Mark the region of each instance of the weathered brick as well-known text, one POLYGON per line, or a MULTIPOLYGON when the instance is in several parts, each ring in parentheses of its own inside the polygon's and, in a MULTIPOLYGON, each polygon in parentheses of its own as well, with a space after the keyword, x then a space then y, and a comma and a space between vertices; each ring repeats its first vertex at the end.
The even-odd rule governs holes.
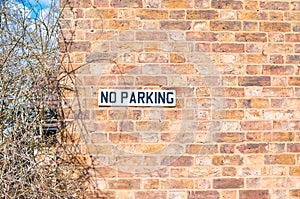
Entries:
POLYGON ((94 6, 99 7, 108 7, 109 5, 109 4, 108 0, 94 0, 94 6))
POLYGON ((213 52, 224 52, 228 53, 226 52, 235 53, 243 53, 245 51, 245 47, 244 44, 235 44, 223 43, 221 44, 212 44, 212 48, 213 52))
POLYGON ((293 66, 291 65, 263 65, 263 74, 270 75, 293 75, 295 71, 293 66))
POLYGON ((286 12, 284 13, 284 17, 285 21, 297 21, 297 23, 300 19, 300 12, 296 12, 298 11, 294 12, 286 12))
POLYGON ((174 30, 187 30, 191 29, 191 22, 189 21, 161 21, 160 23, 160 27, 161 29, 174 30))
POLYGON ((184 63, 185 62, 185 58, 184 55, 176 54, 172 54, 174 53, 170 54, 170 62, 173 63, 184 63))
POLYGON ((300 144, 299 143, 295 143, 293 144, 287 144, 287 150, 288 152, 292 152, 299 153, 300 151, 300 144))
POLYGON ((189 191, 188 194, 188 199, 219 199, 220 197, 220 195, 218 191, 189 191))
POLYGON ((161 180, 161 187, 164 189, 193 189, 194 185, 194 183, 192 179, 169 179, 165 180, 161 180))
POLYGON ((291 165, 295 164, 295 155, 293 154, 277 154, 275 155, 265 155, 265 164, 272 164, 287 165, 291 165))
POLYGON ((270 11, 269 14, 269 20, 274 21, 283 21, 283 13, 282 12, 274 11, 270 11))
POLYGON ((294 86, 300 86, 300 77, 289 77, 288 82, 289 85, 294 86))
POLYGON ((117 180, 109 180, 108 182, 110 189, 127 189, 125 190, 132 189, 139 189, 141 186, 141 180, 139 179, 119 179, 117 180))
POLYGON ((228 155, 224 156, 213 156, 213 157, 212 161, 213 165, 219 166, 224 165, 241 165, 243 162, 243 158, 241 156, 237 155, 228 155))
POLYGON ((238 19, 241 20, 267 20, 268 18, 268 13, 263 11, 252 11, 246 10, 248 11, 242 10, 244 11, 239 11, 238 14, 238 19))
POLYGON ((271 84, 271 80, 270 76, 246 76, 242 77, 239 77, 238 80, 240 86, 270 86, 271 84))
POLYGON ((240 178, 224 178, 220 179, 214 179, 213 182, 213 188, 218 189, 226 189, 243 188, 244 186, 244 179, 240 178))
POLYGON ((209 8, 210 6, 210 0, 195 0, 194 3, 194 7, 197 8, 203 9, 204 8, 209 8))
POLYGON ((97 18, 108 19, 117 18, 118 14, 118 11, 115 9, 101 9, 95 8, 97 9, 91 9, 85 10, 85 17, 88 18, 97 18))
POLYGON ((264 47, 263 52, 268 54, 273 53, 293 53, 294 49, 293 45, 291 44, 269 44, 269 45, 264 47))
POLYGON ((162 3, 162 7, 165 8, 172 8, 170 9, 174 8, 176 9, 183 8, 191 8, 192 6, 192 1, 188 0, 163 0, 162 3))
POLYGON ((190 40, 199 41, 217 41, 217 34, 212 32, 187 32, 186 35, 187 40, 192 41, 190 40))
POLYGON ((289 190, 289 196, 299 198, 300 196, 300 189, 292 189, 294 190, 289 190))
POLYGON ((223 1, 217 0, 212 0, 211 4, 212 8, 219 9, 230 9, 237 10, 242 9, 243 5, 243 2, 242 1, 234 0, 233 1, 227 0, 221 0, 223 1))
MULTIPOLYGON (((294 140, 295 135, 291 132, 274 132, 272 133, 266 133, 264 136, 264 140, 267 142, 289 142, 294 140)), ((291 149, 288 143, 288 152, 291 149)))
POLYGON ((300 64, 300 55, 287 55, 286 62, 289 64, 300 64))
POLYGON ((285 37, 285 41, 288 42, 300 42, 300 34, 286 34, 285 37))
POLYGON ((269 199, 270 195, 269 196, 269 191, 267 190, 240 190, 239 193, 240 199, 247 199, 251 198, 264 199, 269 199))
POLYGON ((236 168, 234 167, 223 167, 222 171, 222 175, 225 176, 236 176, 237 172, 236 168))
POLYGON ((260 2, 260 5, 261 9, 268 10, 288 10, 290 9, 289 4, 289 2, 273 1, 266 2, 262 1, 264 2, 260 2))
POLYGON ((293 95, 293 91, 292 88, 284 87, 277 87, 279 88, 273 87, 269 88, 265 87, 264 89, 263 87, 262 95, 268 97, 286 97, 291 96, 293 95))
POLYGON ((168 35, 164 32, 159 31, 155 32, 157 31, 140 31, 136 32, 136 39, 138 40, 145 41, 143 40, 156 41, 166 41, 168 39, 168 35))
POLYGON ((300 176, 300 166, 293 166, 289 167, 289 174, 292 176, 300 176))
POLYGON ((135 198, 153 199, 156 199, 167 198, 167 192, 165 191, 137 191, 139 192, 135 192, 135 198))
POLYGON ((241 124, 242 129, 245 130, 257 130, 255 131, 263 130, 268 131, 266 130, 271 130, 272 128, 272 123, 269 121, 242 121, 241 124))
POLYGON ((186 16, 187 19, 190 20, 206 20, 217 19, 218 15, 218 12, 214 10, 188 10, 186 16))
POLYGON ((254 21, 243 21, 243 30, 246 31, 258 31, 258 22, 254 21))
POLYGON ((169 15, 170 19, 185 19, 186 12, 183 10, 170 10, 170 11, 169 15))
POLYGON ((168 63, 169 61, 169 56, 165 53, 141 53, 138 55, 138 59, 139 63, 168 63))
POLYGON ((262 22, 260 23, 261 31, 268 32, 290 32, 291 30, 291 23, 283 22, 262 22))
POLYGON ((120 8, 124 7, 135 8, 140 8, 144 5, 143 4, 142 0, 111 0, 110 5, 113 7, 120 8))
POLYGON ((241 30, 242 26, 241 22, 239 21, 212 21, 210 25, 211 29, 211 30, 216 31, 237 31, 241 30))
POLYGON ((59 47, 60 47, 60 51, 63 52, 67 51, 70 52, 90 52, 91 48, 91 43, 88 41, 78 41, 69 43, 64 42, 60 42, 59 47))
POLYGON ((267 37, 266 33, 236 33, 235 35, 236 41, 245 42, 265 42, 267 41, 267 37))
POLYGON ((214 136, 214 140, 217 142, 227 142, 232 143, 241 142, 245 139, 245 135, 241 133, 215 133, 214 136))
POLYGON ((240 152, 243 153, 247 154, 252 153, 266 153, 267 151, 267 144, 258 144, 254 143, 256 144, 246 144, 240 145, 237 147, 240 152))
POLYGON ((167 19, 168 17, 168 11, 166 10, 154 10, 150 9, 152 10, 146 9, 139 9, 137 10, 136 11, 136 16, 143 20, 145 19, 146 20, 160 20, 167 19))

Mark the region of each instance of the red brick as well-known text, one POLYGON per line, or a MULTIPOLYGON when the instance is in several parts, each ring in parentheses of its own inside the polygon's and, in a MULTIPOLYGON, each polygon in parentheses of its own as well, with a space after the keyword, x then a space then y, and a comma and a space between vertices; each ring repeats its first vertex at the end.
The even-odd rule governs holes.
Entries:
POLYGON ((235 36, 236 37, 236 41, 245 42, 265 42, 267 41, 267 37, 266 33, 236 33, 235 36))
POLYGON ((241 22, 237 21, 211 21, 210 25, 211 29, 211 30, 216 31, 240 31, 242 27, 241 22))
POLYGON ((245 47, 244 44, 239 44, 227 43, 224 43, 220 44, 212 44, 212 48, 213 52, 218 52, 235 53, 243 53, 245 51, 245 47))
POLYGON ((110 6, 111 5, 112 7, 121 8, 125 7, 134 8, 140 8, 144 5, 143 4, 142 0, 111 0, 110 6))
POLYGON ((230 189, 243 188, 244 186, 244 179, 240 178, 225 178, 221 179, 214 179, 213 182, 213 188, 216 189, 230 189))
POLYGON ((187 40, 198 41, 217 41, 217 33, 209 32, 187 32, 186 35, 187 40))
POLYGON ((189 10, 188 9, 186 18, 189 20, 208 20, 217 19, 218 15, 218 12, 214 10, 189 10))
POLYGON ((188 194, 188 199, 220 199, 220 195, 218 191, 189 191, 188 194))
POLYGON ((238 79, 240 87, 241 86, 270 86, 271 84, 271 80, 270 76, 245 76, 243 77, 239 77, 238 79))
POLYGON ((239 191, 240 199, 268 199, 270 198, 269 191, 267 190, 241 190, 239 191))
POLYGON ((212 8, 219 9, 229 9, 238 10, 243 8, 243 3, 242 1, 234 0, 212 0, 211 5, 212 8))

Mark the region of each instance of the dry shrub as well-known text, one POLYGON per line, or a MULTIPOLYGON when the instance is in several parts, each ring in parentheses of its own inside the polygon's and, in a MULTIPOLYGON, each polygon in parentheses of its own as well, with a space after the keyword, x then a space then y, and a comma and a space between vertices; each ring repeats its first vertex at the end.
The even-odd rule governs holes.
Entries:
POLYGON ((25 7, 13 0, 2 0, 0 5, 0 90, 0 198, 76 198, 83 197, 90 177, 88 173, 89 168, 88 156, 84 156, 81 143, 78 135, 72 127, 72 123, 67 121, 68 113, 72 113, 64 97, 65 92, 72 90, 72 73, 59 58, 58 44, 58 29, 61 10, 53 1, 50 7, 40 15, 37 7, 25 7))

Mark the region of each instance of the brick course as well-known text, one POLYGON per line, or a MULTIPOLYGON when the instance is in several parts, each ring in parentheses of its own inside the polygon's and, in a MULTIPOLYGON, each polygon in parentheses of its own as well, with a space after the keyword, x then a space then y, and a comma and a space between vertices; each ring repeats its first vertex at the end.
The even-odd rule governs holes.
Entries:
MULTIPOLYGON (((300 192, 300 122, 299 117, 300 97, 300 22, 300 3, 296 1, 228 0, 71 0, 71 4, 64 9, 61 21, 61 40, 64 36, 71 46, 68 54, 73 69, 81 67, 76 73, 77 77, 76 86, 79 92, 79 99, 84 117, 81 116, 86 138, 84 144, 89 158, 96 159, 93 173, 101 198, 158 198, 181 199, 270 198, 300 198, 300 192), (99 88, 175 89, 177 93, 177 106, 160 108, 120 107, 97 107, 97 92, 99 88), (118 150, 126 153, 115 158, 118 150)), ((67 46, 60 43, 61 52, 65 54, 67 46)), ((80 114, 73 113, 75 118, 80 114)), ((75 103, 74 110, 78 108, 75 103)))

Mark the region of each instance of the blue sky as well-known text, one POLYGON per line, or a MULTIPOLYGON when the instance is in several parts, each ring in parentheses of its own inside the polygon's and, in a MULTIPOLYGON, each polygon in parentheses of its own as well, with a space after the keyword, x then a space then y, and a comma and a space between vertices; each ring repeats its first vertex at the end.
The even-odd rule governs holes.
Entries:
POLYGON ((31 9, 33 9, 33 11, 31 15, 32 18, 36 18, 40 14, 41 10, 47 9, 47 8, 51 7, 51 2, 52 4, 53 0, 16 0, 17 2, 22 4, 28 8, 31 9))

